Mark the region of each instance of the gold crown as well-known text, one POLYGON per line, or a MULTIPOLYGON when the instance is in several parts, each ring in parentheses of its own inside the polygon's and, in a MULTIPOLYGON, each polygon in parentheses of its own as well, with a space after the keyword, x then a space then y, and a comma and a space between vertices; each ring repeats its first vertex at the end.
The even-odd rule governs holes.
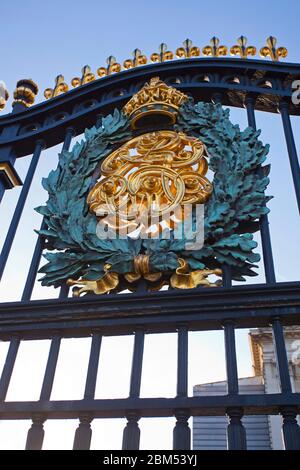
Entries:
POLYGON ((138 121, 140 126, 143 118, 147 118, 152 115, 159 115, 165 118, 171 123, 175 123, 179 108, 189 97, 174 88, 169 86, 157 77, 153 77, 139 92, 135 94, 123 108, 124 113, 130 118, 132 127, 136 129, 138 121))

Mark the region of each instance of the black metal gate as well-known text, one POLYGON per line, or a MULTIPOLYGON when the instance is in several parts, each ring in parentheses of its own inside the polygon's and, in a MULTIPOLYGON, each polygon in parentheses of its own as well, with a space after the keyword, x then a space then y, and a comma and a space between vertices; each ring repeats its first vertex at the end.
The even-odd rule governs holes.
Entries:
MULTIPOLYGON (((21 301, 0 304, 0 339, 10 343, 0 382, 0 418, 5 419, 32 419, 26 443, 26 449, 41 449, 44 435, 43 424, 48 419, 78 419, 79 423, 74 438, 74 449, 88 449, 91 441, 91 422, 98 418, 128 418, 123 435, 123 449, 138 449, 140 434, 138 422, 141 417, 176 417, 173 438, 173 449, 190 449, 190 429, 188 423, 190 416, 228 416, 228 449, 246 449, 246 434, 241 420, 244 415, 281 414, 283 421, 282 429, 286 449, 300 449, 300 432, 296 419, 300 409, 300 394, 292 392, 283 326, 300 324, 300 282, 276 282, 267 215, 259 220, 266 282, 242 286, 232 286, 229 271, 225 277, 222 288, 185 291, 163 291, 151 293, 142 290, 131 294, 108 295, 102 297, 88 296, 78 299, 68 298, 68 288, 63 285, 57 299, 30 300, 40 262, 44 241, 44 237, 38 235, 21 301), (272 326, 282 393, 262 395, 239 394, 235 340, 235 328, 272 326), (224 330, 228 392, 226 396, 188 397, 188 341, 189 331, 224 330), (145 334, 177 332, 178 341, 177 372, 177 395, 173 398, 140 398, 140 390, 145 334), (102 336, 134 335, 129 397, 125 399, 94 399, 102 336), (6 402, 5 400, 21 340, 51 339, 51 344, 39 401, 6 402), (75 338, 88 337, 92 338, 85 390, 82 400, 51 401, 51 393, 59 354, 61 338, 75 338)), ((281 114, 298 205, 300 209, 300 182, 299 165, 289 115, 300 115, 300 106, 292 102, 292 84, 300 75, 300 66, 255 60, 220 58, 186 59, 148 65, 105 77, 27 109, 28 89, 35 93, 34 85, 27 81, 19 82, 13 112, 0 118, 0 200, 7 189, 19 181, 14 171, 15 159, 33 153, 32 160, 1 252, 0 277, 3 273, 19 223, 28 193, 42 150, 62 142, 63 149, 68 149, 71 139, 95 123, 100 116, 120 107, 154 75, 198 100, 246 108, 249 126, 256 128, 255 110, 281 114)))

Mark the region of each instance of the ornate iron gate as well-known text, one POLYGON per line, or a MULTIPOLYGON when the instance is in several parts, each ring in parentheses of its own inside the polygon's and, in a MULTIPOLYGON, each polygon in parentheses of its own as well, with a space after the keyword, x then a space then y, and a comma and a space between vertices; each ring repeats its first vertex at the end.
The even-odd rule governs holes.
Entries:
MULTIPOLYGON (((74 441, 74 449, 88 449, 90 445, 92 421, 97 418, 126 417, 127 421, 123 436, 123 449, 138 449, 140 436, 138 422, 141 417, 176 417, 173 437, 174 449, 190 449, 189 416, 227 415, 229 420, 228 429, 228 449, 246 449, 246 437, 241 418, 246 414, 281 414, 283 419, 283 434, 286 449, 300 449, 300 433, 296 418, 300 408, 300 394, 292 391, 284 339, 283 326, 300 324, 300 282, 276 282, 267 215, 262 215, 259 221, 262 243, 266 283, 232 287, 230 269, 223 267, 223 285, 214 289, 168 290, 149 292, 141 281, 135 293, 111 294, 100 297, 89 295, 82 298, 68 298, 68 286, 62 285, 57 299, 30 301, 45 242, 47 226, 44 221, 38 235, 21 301, 0 304, 0 339, 10 343, 0 382, 0 418, 5 419, 32 419, 32 424, 28 432, 26 449, 41 449, 44 435, 43 424, 48 419, 79 419, 74 441), (235 338, 235 328, 263 327, 272 325, 282 393, 259 395, 239 395, 235 338), (188 331, 224 330, 228 391, 226 396, 188 397, 188 331), (140 390, 145 334, 178 332, 177 395, 173 398, 140 398, 140 390), (125 399, 94 399, 102 336, 133 334, 134 340, 129 397, 125 399), (33 402, 10 402, 5 400, 21 340, 50 339, 51 344, 39 401, 33 402), (82 400, 52 401, 51 394, 59 353, 61 338, 92 337, 84 396, 82 400)), ((98 122, 115 108, 119 109, 153 77, 159 77, 167 84, 199 101, 246 108, 249 126, 256 130, 255 110, 281 114, 298 205, 300 209, 300 190, 299 165, 289 115, 300 115, 300 106, 292 102, 292 84, 300 75, 300 66, 295 64, 217 57, 205 58, 187 57, 183 60, 164 61, 161 54, 154 64, 141 67, 133 67, 124 72, 109 74, 110 68, 118 65, 111 59, 108 68, 99 80, 92 80, 90 70, 84 69, 82 79, 77 79, 80 86, 67 93, 63 77, 58 77, 55 90, 47 90, 46 96, 54 98, 29 108, 37 91, 36 85, 28 79, 18 82, 12 113, 0 117, 0 199, 6 190, 21 183, 14 167, 15 159, 32 153, 31 163, 1 252, 0 272, 2 276, 12 245, 38 161, 44 149, 62 142, 63 151, 68 149, 72 138, 98 122)))

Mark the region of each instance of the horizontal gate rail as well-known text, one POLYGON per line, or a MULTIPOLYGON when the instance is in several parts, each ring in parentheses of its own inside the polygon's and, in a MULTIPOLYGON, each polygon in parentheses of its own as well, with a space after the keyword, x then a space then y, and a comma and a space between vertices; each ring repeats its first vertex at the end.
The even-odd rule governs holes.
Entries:
POLYGON ((62 299, 40 300, 25 302, 4 303, 0 304, 0 338, 4 340, 9 338, 16 333, 27 339, 34 338, 46 338, 54 330, 58 329, 63 331, 66 336, 82 336, 89 335, 89 331, 94 328, 101 328, 105 334, 124 334, 131 333, 137 326, 144 326, 148 332, 170 332, 177 328, 178 323, 187 322, 190 330, 205 330, 222 328, 224 320, 234 320, 236 327, 240 328, 270 326, 272 317, 281 316, 285 325, 294 325, 300 323, 300 281, 290 283, 279 283, 273 286, 259 285, 237 286, 229 289, 221 288, 207 288, 182 292, 174 291, 165 291, 143 295, 138 293, 111 295, 101 297, 89 296, 79 299, 62 299))
POLYGON ((124 418, 129 410, 133 410, 143 417, 173 417, 175 410, 188 410, 192 416, 218 416, 225 415, 228 408, 243 407, 245 415, 258 414, 278 414, 280 408, 284 406, 295 406, 298 414, 300 410, 300 393, 288 394, 242 395, 229 395, 177 398, 137 398, 111 399, 47 401, 7 402, 0 404, 0 419, 30 419, 35 414, 41 414, 47 419, 74 419, 83 414, 90 414, 95 418, 124 418))
POLYGON ((77 135, 81 133, 88 127, 94 125, 99 115, 111 113, 115 107, 121 108, 146 80, 156 75, 171 85, 186 93, 191 93, 196 100, 211 101, 217 93, 223 93, 221 104, 244 108, 245 94, 256 96, 255 109, 268 112, 277 113, 280 101, 288 99, 290 115, 300 115, 300 106, 293 105, 291 98, 293 92, 291 83, 299 78, 300 72, 300 64, 274 63, 258 60, 250 60, 214 58, 195 58, 154 64, 129 70, 94 81, 47 101, 38 104, 25 111, 7 115, 0 118, 0 148, 13 145, 17 157, 28 155, 34 151, 34 144, 36 140, 43 139, 47 148, 63 142, 66 128, 70 126, 75 127, 77 135), (13 125, 18 128, 18 135, 1 135, 2 129, 13 125), (233 81, 233 77, 238 78, 239 82, 233 81))

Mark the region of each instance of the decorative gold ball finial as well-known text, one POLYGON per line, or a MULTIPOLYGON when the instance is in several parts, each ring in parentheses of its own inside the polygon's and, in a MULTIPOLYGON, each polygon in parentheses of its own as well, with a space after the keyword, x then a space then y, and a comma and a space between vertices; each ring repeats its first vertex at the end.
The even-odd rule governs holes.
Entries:
POLYGON ((164 62, 170 60, 172 60, 174 56, 173 52, 167 50, 167 44, 163 43, 162 42, 159 46, 159 51, 158 53, 154 53, 150 56, 150 60, 153 62, 164 62))
POLYGON ((247 39, 246 37, 242 35, 237 40, 237 44, 231 47, 230 52, 230 54, 235 56, 238 55, 242 58, 243 58, 247 59, 248 55, 253 56, 255 56, 256 52, 256 47, 252 46, 247 46, 247 39))
POLYGON ((9 94, 5 84, 3 81, 0 81, 0 111, 1 111, 5 108, 7 100, 8 100, 9 96, 9 94))
POLYGON ((97 73, 100 78, 104 77, 105 76, 113 74, 111 73, 116 73, 121 71, 121 64, 117 62, 115 57, 111 55, 111 56, 108 57, 106 61, 108 65, 107 65, 106 69, 105 67, 101 67, 97 69, 97 73))
POLYGON ((96 77, 95 76, 91 71, 91 67, 89 65, 85 65, 82 69, 82 74, 81 78, 77 77, 73 78, 71 82, 71 83, 74 88, 85 84, 95 80, 96 77))
POLYGON ((14 95, 14 100, 12 104, 14 106, 19 103, 20 104, 26 107, 30 107, 33 103, 34 105, 35 97, 38 92, 38 87, 35 82, 34 82, 30 79, 22 79, 17 82, 16 90, 14 92, 13 97, 14 95))
POLYGON ((65 83, 63 75, 58 75, 55 80, 55 85, 54 89, 50 88, 45 89, 44 94, 44 95, 46 99, 50 99, 64 93, 68 91, 69 88, 67 84, 65 83))
POLYGON ((147 62, 147 58, 146 56, 142 54, 140 49, 135 49, 133 52, 133 61, 132 59, 128 59, 124 61, 123 66, 126 69, 128 69, 140 66, 141 65, 145 65, 147 62))
POLYGON ((277 40, 274 36, 269 36, 266 41, 267 45, 261 48, 260 51, 260 56, 264 58, 270 57, 272 61, 279 61, 280 58, 286 58, 288 54, 288 50, 284 47, 282 47, 276 48, 277 40))
MULTIPOLYGON (((142 53, 140 49, 136 48, 132 53, 133 57, 124 61, 122 66, 112 54, 106 60, 108 66, 97 68, 97 76, 101 78, 123 71, 146 65, 148 61, 146 55, 142 53)), ((288 52, 285 47, 280 47, 276 48, 277 39, 270 35, 266 40, 267 44, 260 49, 260 56, 264 58, 270 57, 272 61, 276 61, 287 56, 288 52)), ((243 59, 248 59, 248 56, 255 56, 256 52, 256 47, 247 45, 247 38, 241 35, 230 49, 231 56, 239 56, 243 59)), ((226 56, 228 52, 228 48, 224 45, 220 45, 220 40, 214 35, 210 41, 210 45, 205 46, 202 50, 204 57, 217 57, 226 56)), ((190 39, 186 39, 183 43, 183 46, 176 49, 176 57, 183 59, 187 59, 200 56, 201 52, 200 48, 194 45, 190 39)), ((50 99, 68 91, 70 87, 65 83, 63 75, 58 75, 55 80, 55 84, 54 88, 47 88, 44 92, 45 99, 50 99)), ((150 59, 152 63, 160 63, 173 60, 175 54, 169 50, 167 44, 161 43, 159 46, 158 51, 151 54, 150 59)), ((72 87, 76 88, 95 80, 96 76, 91 70, 91 66, 87 65, 83 67, 81 77, 74 77, 71 81, 72 87)), ((30 106, 34 101, 35 94, 29 85, 26 97, 20 98, 16 98, 16 102, 20 102, 25 106, 30 106)), ((5 93, 0 91, 0 110, 4 108, 6 102, 5 97, 5 93)))
POLYGON ((179 58, 187 58, 200 56, 200 48, 192 45, 194 44, 192 42, 190 39, 186 39, 183 43, 183 47, 177 48, 176 52, 176 56, 179 58))
POLYGON ((210 45, 205 46, 202 50, 204 56, 214 56, 212 57, 226 56, 227 54, 227 47, 223 45, 218 45, 221 43, 220 42, 219 38, 215 37, 212 37, 210 41, 210 45))

